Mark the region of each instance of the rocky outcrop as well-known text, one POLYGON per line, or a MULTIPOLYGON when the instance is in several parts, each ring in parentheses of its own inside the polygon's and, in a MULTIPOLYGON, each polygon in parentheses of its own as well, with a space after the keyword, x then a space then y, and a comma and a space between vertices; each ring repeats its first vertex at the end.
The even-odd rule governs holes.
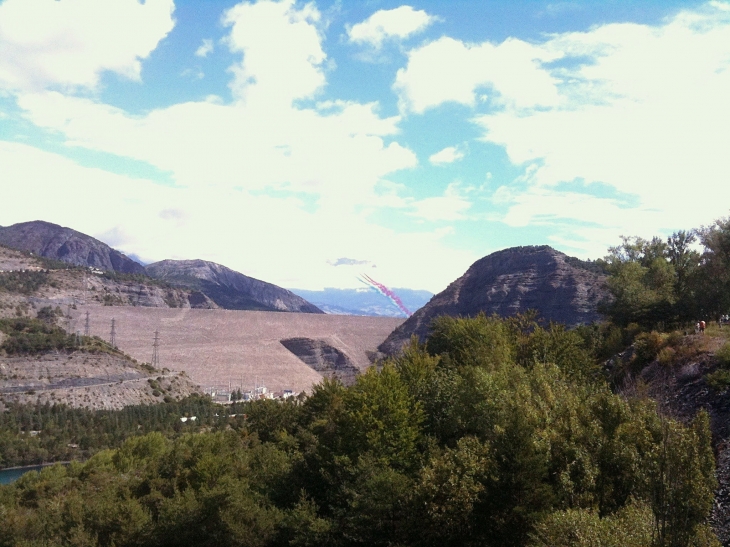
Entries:
POLYGON ((202 293, 183 288, 156 285, 154 281, 150 279, 150 283, 141 283, 129 281, 118 281, 94 277, 87 279, 87 300, 91 302, 95 301, 107 305, 115 305, 169 308, 184 308, 215 309, 219 307, 202 293))
POLYGON ((8 227, 0 227, 0 243, 13 248, 28 251, 40 256, 54 259, 78 266, 94 267, 103 270, 111 270, 123 273, 144 273, 144 267, 120 252, 113 249, 104 243, 92 237, 68 228, 42 221, 33 221, 13 225, 8 227))
POLYGON ((447 289, 438 294, 393 332, 379 348, 382 353, 389 355, 397 353, 413 334, 424 340, 432 321, 440 315, 461 316, 474 316, 482 312, 488 315, 495 314, 505 317, 532 309, 537 310, 541 319, 562 323, 571 326, 593 322, 601 318, 596 305, 610 296, 605 286, 605 276, 581 266, 581 262, 547 246, 530 246, 506 249, 489 255, 474 263, 464 275, 449 285, 447 289))
POLYGON ((280 340, 281 344, 314 370, 328 377, 336 377, 346 385, 352 384, 359 371, 352 361, 340 350, 330 345, 326 341, 307 338, 298 337, 280 340))
POLYGON ((146 273, 152 277, 169 283, 194 289, 211 299, 217 305, 225 309, 296 312, 309 313, 324 313, 318 308, 292 292, 272 284, 252 278, 218 264, 202 260, 165 260, 146 266, 146 273))

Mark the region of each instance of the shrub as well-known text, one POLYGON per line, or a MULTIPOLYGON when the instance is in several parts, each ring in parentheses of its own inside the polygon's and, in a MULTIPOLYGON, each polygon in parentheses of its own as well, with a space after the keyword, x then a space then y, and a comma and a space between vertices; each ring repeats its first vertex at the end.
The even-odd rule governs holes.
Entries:
POLYGON ((661 334, 655 331, 647 333, 643 333, 637 336, 634 343, 635 352, 634 355, 635 364, 646 364, 655 359, 665 344, 665 337, 661 334))
POLYGON ((668 346, 661 349, 658 354, 657 359, 660 364, 664 366, 669 366, 673 364, 676 351, 674 348, 668 346))
POLYGON ((730 342, 726 342, 721 348, 719 348, 715 354, 715 356, 719 363, 721 367, 726 367, 730 366, 730 342))
POLYGON ((711 373, 706 375, 705 379, 708 385, 714 390, 720 392, 725 391, 730 385, 730 370, 724 369, 719 369, 711 373))

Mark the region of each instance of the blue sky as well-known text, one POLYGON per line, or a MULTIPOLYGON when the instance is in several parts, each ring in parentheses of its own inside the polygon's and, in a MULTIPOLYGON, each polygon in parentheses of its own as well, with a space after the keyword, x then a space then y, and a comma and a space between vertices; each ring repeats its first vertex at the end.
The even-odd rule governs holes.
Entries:
POLYGON ((622 234, 648 236, 692 228, 726 215, 730 201, 730 106, 730 2, 529 1, 355 2, 112 0, 2 0, 0 14, 0 226, 39 218, 81 230, 148 262, 169 258, 201 258, 221 263, 246 274, 290 288, 357 287, 362 272, 387 285, 440 291, 477 259, 496 250, 516 245, 547 244, 574 256, 598 259, 622 234))

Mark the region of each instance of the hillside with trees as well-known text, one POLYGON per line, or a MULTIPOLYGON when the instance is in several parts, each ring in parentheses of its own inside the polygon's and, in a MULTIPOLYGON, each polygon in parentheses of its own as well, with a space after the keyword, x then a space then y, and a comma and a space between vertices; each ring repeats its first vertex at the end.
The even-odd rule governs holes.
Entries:
MULTIPOLYGON (((0 507, 5 525, 0 530, 0 545, 335 545, 491 545, 495 546, 656 545, 719 545, 707 523, 716 482, 708 416, 704 412, 684 424, 659 413, 649 398, 622 398, 612 392, 584 335, 557 325, 542 328, 528 315, 506 319, 482 316, 469 319, 443 317, 435 322, 425 346, 414 342, 400 355, 362 375, 349 387, 325 379, 306 400, 256 401, 241 407, 245 415, 186 434, 181 426, 148 433, 141 412, 136 415, 144 434, 130 436, 115 448, 98 451, 87 461, 27 474, 12 485, 0 488, 0 507)), ((115 414, 107 414, 106 423, 116 422, 115 414)))

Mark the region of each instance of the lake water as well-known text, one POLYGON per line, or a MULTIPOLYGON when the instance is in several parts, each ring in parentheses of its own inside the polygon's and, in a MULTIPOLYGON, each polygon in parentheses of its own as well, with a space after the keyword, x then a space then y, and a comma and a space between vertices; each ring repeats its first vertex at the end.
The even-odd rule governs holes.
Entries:
POLYGON ((22 467, 4 469, 0 469, 0 484, 10 484, 29 471, 39 471, 43 468, 54 464, 46 464, 22 467))

